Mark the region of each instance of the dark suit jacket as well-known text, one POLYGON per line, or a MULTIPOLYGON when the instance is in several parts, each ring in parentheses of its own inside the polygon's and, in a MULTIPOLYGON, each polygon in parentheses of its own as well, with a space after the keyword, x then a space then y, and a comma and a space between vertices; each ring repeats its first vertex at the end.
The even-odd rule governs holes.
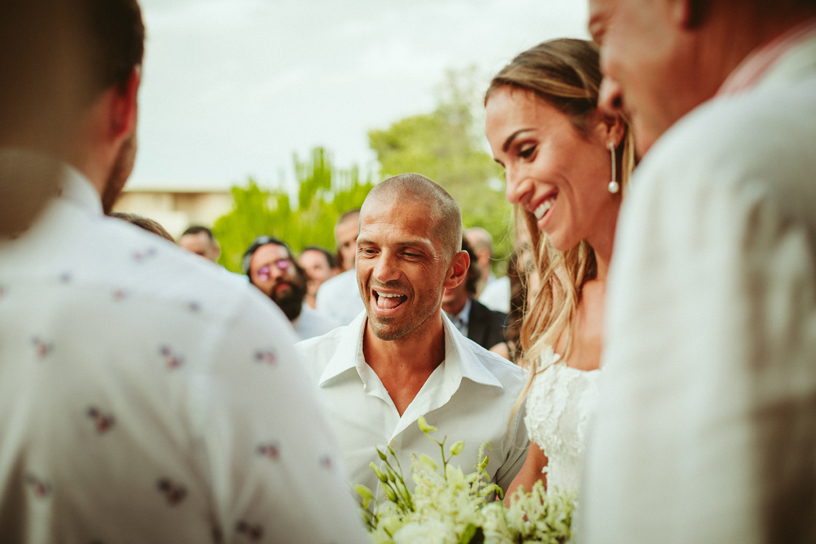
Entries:
POLYGON ((507 316, 501 312, 491 310, 476 300, 471 298, 471 306, 468 324, 468 332, 467 337, 487 349, 505 341, 505 324, 507 316))

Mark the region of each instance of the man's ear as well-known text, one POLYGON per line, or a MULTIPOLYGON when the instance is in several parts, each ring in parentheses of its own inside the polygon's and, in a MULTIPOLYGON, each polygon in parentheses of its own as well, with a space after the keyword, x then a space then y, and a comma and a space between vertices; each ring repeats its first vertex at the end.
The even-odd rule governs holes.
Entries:
POLYGON ((598 128, 601 132, 601 138, 608 148, 608 143, 612 142, 616 148, 621 144, 626 132, 626 126, 623 121, 621 116, 617 114, 609 114, 600 110, 597 111, 601 118, 598 128))
POLYGON ((463 281, 465 281, 470 264, 470 258, 467 251, 459 251, 454 257, 448 270, 443 287, 447 289, 457 287, 463 281))
POLYGON ((141 79, 141 67, 136 65, 131 72, 124 87, 112 89, 113 97, 111 104, 111 110, 109 138, 114 141, 124 138, 132 133, 136 122, 137 110, 137 97, 141 79))
POLYGON ((670 6, 670 15, 675 23, 681 28, 685 30, 692 30, 700 26, 704 21, 711 0, 669 0, 670 6))

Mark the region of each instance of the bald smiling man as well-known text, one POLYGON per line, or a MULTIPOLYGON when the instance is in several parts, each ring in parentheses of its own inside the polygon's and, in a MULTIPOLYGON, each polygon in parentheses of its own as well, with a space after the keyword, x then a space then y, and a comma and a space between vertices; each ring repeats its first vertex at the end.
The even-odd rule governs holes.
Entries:
POLYGON ((445 190, 425 176, 406 174, 387 179, 373 189, 361 209, 359 236, 357 240, 357 284, 366 308, 351 324, 298 345, 319 388, 319 395, 340 443, 352 481, 375 489, 379 482, 368 466, 370 462, 380 463, 374 446, 392 446, 403 467, 410 467, 412 452, 438 456, 438 447, 421 434, 416 422, 421 415, 439 429, 439 437, 465 441, 465 451, 453 460, 468 471, 476 464, 480 445, 488 441, 493 449, 486 472, 505 490, 524 462, 529 442, 524 425, 520 424, 524 411, 512 412, 524 384, 521 369, 464 337, 441 311, 443 292, 464 282, 470 262, 467 252, 461 251, 462 227, 459 206, 445 190))

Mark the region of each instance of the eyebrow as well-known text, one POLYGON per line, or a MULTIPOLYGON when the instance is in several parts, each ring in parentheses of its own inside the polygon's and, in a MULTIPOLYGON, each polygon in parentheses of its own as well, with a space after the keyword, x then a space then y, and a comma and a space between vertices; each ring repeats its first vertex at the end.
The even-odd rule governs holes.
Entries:
POLYGON ((505 141, 501 149, 505 152, 507 152, 509 148, 515 139, 522 133, 534 130, 533 128, 525 128, 518 130, 509 136, 505 141))
MULTIPOLYGON (((430 239, 420 237, 420 238, 405 239, 397 242, 392 245, 403 248, 408 247, 413 247, 422 248, 427 251, 432 249, 434 246, 430 239)), ((362 237, 359 237, 357 241, 358 245, 370 244, 371 245, 380 246, 380 244, 362 237)))

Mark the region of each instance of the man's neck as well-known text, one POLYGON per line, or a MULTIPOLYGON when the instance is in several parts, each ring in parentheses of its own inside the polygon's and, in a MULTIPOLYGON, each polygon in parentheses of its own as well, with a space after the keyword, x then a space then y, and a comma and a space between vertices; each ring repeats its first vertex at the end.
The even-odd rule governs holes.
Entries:
POLYGON ((422 325, 404 337, 390 341, 379 339, 372 331, 367 321, 365 326, 363 340, 363 351, 366 363, 378 376, 391 397, 400 415, 405 411, 434 370, 445 360, 444 328, 440 309, 422 325))
POLYGON ((732 9, 734 6, 726 2, 714 6, 721 11, 712 14, 712 25, 707 34, 708 38, 702 45, 702 49, 712 53, 708 58, 708 66, 710 86, 716 90, 750 54, 809 19, 816 16, 816 11, 804 9, 801 11, 788 9, 772 10, 767 13, 748 9, 732 9))

